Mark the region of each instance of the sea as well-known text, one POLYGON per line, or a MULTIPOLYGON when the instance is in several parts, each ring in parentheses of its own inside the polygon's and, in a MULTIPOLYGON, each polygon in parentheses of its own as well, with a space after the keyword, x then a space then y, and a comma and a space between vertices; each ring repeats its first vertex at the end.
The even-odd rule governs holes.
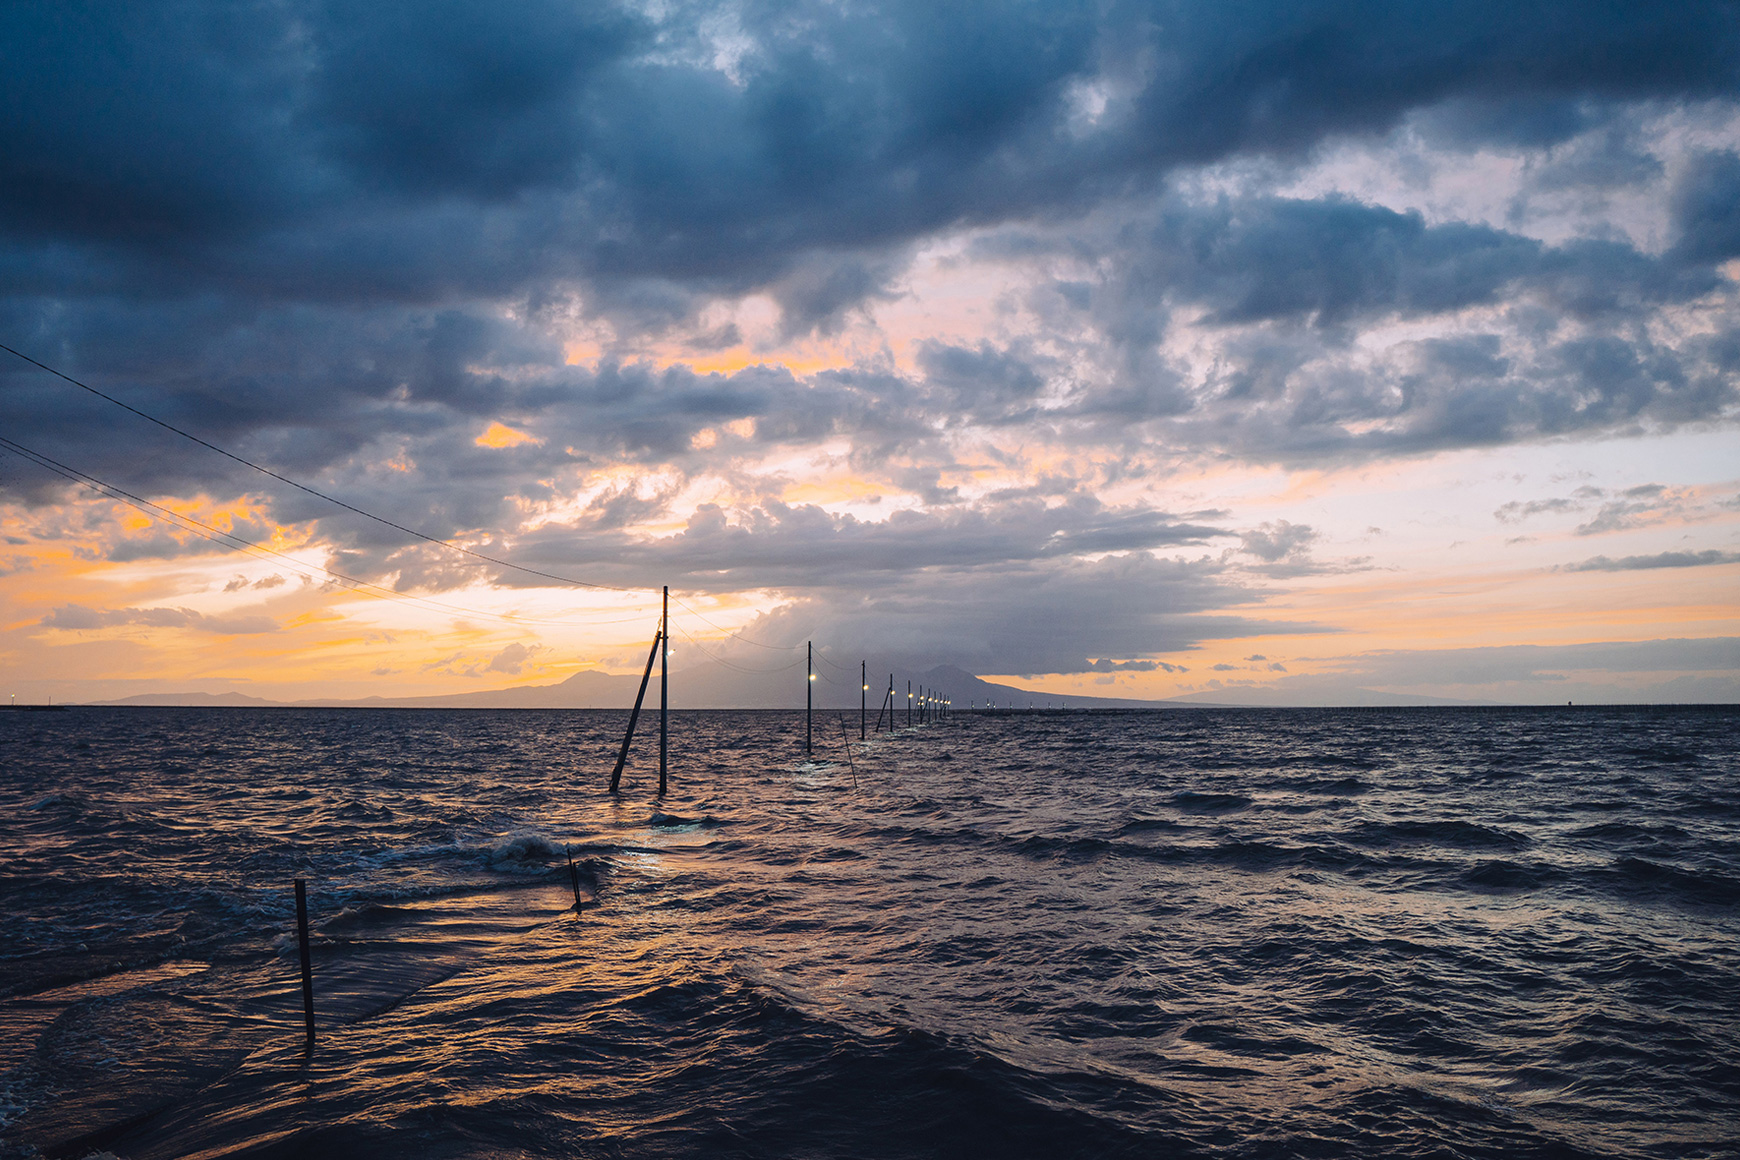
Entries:
POLYGON ((626 712, 94 708, 0 714, 0 1156, 229 1157, 1431 1157, 1740 1157, 1740 708, 1572 707, 966 713, 860 736, 854 713, 672 712, 666 795, 657 794, 658 713, 644 715, 618 795, 607 791, 626 712), (294 881, 306 882, 315 1033, 305 1025, 294 881))

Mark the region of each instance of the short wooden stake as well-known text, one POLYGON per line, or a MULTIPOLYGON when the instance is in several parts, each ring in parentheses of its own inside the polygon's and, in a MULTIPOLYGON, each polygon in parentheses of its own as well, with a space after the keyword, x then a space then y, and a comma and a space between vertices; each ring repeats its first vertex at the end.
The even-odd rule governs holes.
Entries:
POLYGON ((574 909, 577 914, 582 913, 582 904, 578 874, 572 856, 571 849, 565 846, 565 851, 567 855, 574 898, 574 909))
POLYGON ((310 941, 307 909, 305 880, 297 877, 294 881, 296 904, 302 992, 307 1040, 311 1046, 315 1038, 315 1026, 310 941))

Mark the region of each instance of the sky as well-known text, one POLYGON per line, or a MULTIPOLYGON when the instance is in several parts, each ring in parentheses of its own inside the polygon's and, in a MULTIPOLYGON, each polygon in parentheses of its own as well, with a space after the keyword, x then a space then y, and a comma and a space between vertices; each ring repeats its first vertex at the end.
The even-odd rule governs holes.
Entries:
POLYGON ((1341 704, 1369 694, 1525 703, 1740 701, 1740 7, 1733 3, 1034 2, 1006 3, 152 2, 7 4, 0 23, 0 342, 107 397, 0 351, 0 671, 19 702, 194 691, 280 698, 426 695, 639 671, 665 584, 672 590, 672 663, 780 669, 811 639, 829 664, 943 665, 1053 693, 1258 703, 1341 704))

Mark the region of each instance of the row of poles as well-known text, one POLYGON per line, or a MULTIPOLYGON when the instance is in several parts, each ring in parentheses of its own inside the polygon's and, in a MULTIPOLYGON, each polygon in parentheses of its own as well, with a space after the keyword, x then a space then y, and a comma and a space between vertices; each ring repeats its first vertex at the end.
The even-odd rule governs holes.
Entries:
MULTIPOLYGON (((952 698, 920 685, 915 696, 912 682, 907 680, 906 725, 913 726, 915 710, 918 725, 945 719, 952 711, 952 698)), ((817 674, 814 668, 813 642, 806 642, 806 756, 813 754, 813 692, 817 674)), ((885 714, 889 732, 896 727, 896 700, 895 677, 891 672, 888 686, 881 699, 875 732, 882 733, 885 714)), ((861 695, 860 740, 866 740, 868 735, 867 698, 868 689, 867 662, 861 662, 861 695)))
MULTIPOLYGON (((668 728, 669 588, 662 589, 661 616, 609 784, 610 793, 617 793, 656 661, 660 670, 659 771, 658 795, 664 797, 668 788, 668 728)), ((307 1044, 313 1046, 315 1027, 312 964, 305 879, 294 879, 299 957, 307 1044)), ((916 691, 908 679, 906 691, 906 726, 943 720, 952 714, 952 698, 920 684, 916 691)), ((813 642, 806 642, 806 757, 813 754, 814 685, 818 675, 814 667, 813 642)), ((893 673, 880 701, 875 732, 892 731, 897 727, 898 698, 893 673)), ((868 662, 861 662, 860 741, 866 740, 870 729, 868 719, 868 662)), ((577 912, 582 908, 578 874, 570 854, 569 865, 577 912)))
MULTIPOLYGON (((668 789, 668 726, 669 586, 662 588, 661 616, 609 784, 609 792, 617 794, 656 660, 660 671, 659 772, 658 796, 665 796, 668 789)), ((947 695, 921 685, 916 692, 908 679, 906 694, 906 725, 923 724, 942 719, 952 714, 952 699, 947 695)), ((813 642, 806 642, 806 756, 813 755, 814 686, 818 675, 814 666, 813 642)), ((896 727, 897 698, 893 673, 879 707, 876 730, 881 733, 885 715, 890 732, 896 727)), ((861 662, 860 741, 868 738, 867 698, 868 690, 867 662, 861 662)))

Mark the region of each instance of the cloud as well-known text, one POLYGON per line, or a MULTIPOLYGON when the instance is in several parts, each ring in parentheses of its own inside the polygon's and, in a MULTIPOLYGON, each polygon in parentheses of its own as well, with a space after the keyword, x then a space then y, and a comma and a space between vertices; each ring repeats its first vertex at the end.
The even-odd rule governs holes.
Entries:
POLYGON ((1161 671, 1169 673, 1179 673, 1189 671, 1187 666, 1154 660, 1128 661, 1112 661, 1105 658, 1097 659, 1083 671, 1105 673, 1128 672, 1148 672, 1161 671))
POLYGON ((1625 530, 1666 521, 1678 515, 1683 506, 1683 496, 1659 484, 1647 484, 1627 489, 1617 498, 1605 503, 1593 519, 1576 527, 1575 535, 1586 536, 1625 530))
POLYGON ((1676 253, 1687 260, 1715 263, 1740 255, 1740 155, 1732 151, 1703 152, 1695 156, 1681 174, 1673 189, 1671 210, 1678 237, 1674 248, 1676 253))
POLYGON ((185 608, 125 608, 98 610, 74 604, 67 604, 54 609, 39 622, 44 627, 72 631, 87 631, 126 625, 179 629, 224 635, 244 635, 270 633, 280 630, 275 620, 265 616, 212 616, 185 608))
POLYGON ((1601 494, 1600 489, 1586 487, 1578 489, 1578 495, 1574 498, 1558 497, 1532 501, 1509 501, 1494 512, 1494 517, 1504 522, 1520 522, 1534 515, 1546 513, 1557 513, 1580 510, 1587 505, 1588 500, 1601 494))
POLYGON ((268 590, 283 586, 287 581, 283 575, 275 574, 251 582, 247 577, 239 575, 224 585, 223 592, 228 593, 251 588, 255 590, 268 590))
MULTIPOLYGON (((1247 621, 1223 612, 1256 591, 1247 584, 1361 565, 1312 561, 1313 527, 1279 520, 1240 535, 1246 566, 1159 558, 1233 536, 1225 513, 1179 515, 1145 499, 1180 463, 1337 464, 1463 448, 1732 423, 1740 399, 1740 329, 1729 321, 1738 155, 1716 144, 1736 114, 1740 18, 1720 0, 1666 6, 1241 4, 677 4, 287 3, 249 6, 148 2, 65 12, 17 4, 0 13, 0 105, 0 333, 124 402, 398 523, 533 566, 608 583, 816 594, 817 605, 849 610, 856 588, 974 591, 988 610, 968 625, 975 655, 1010 672, 1141 664, 1247 621), (883 499, 877 520, 787 498, 794 472, 833 471, 883 499), (1358 147, 1401 158, 1418 182, 1327 181, 1324 158, 1358 147), (993 615, 1039 620, 1046 590, 1091 605, 1029 647, 1006 640, 993 615), (1508 209, 1481 211, 1461 175, 1476 157, 1519 177, 1508 209), (1167 611, 1122 640, 1089 574, 1141 611, 1143 577, 1167 611), (1571 199, 1603 206, 1621 190, 1661 213, 1559 211, 1571 199), (697 374, 682 358, 731 349, 727 372, 697 374), (984 495, 999 471, 1030 483, 984 495), (927 301, 924 279, 960 281, 927 301)), ((527 579, 473 566, 206 452, 21 363, 0 363, 0 427, 15 439, 143 495, 251 499, 248 540, 302 527, 345 572, 419 591, 527 579)), ((219 550, 205 541, 154 530, 100 537, 107 560, 156 560, 219 550)), ((75 495, 59 478, 9 458, 0 492, 34 512, 75 495)), ((1586 535, 1672 516, 1670 498, 1604 494, 1586 535)), ((1574 495, 1501 507, 1506 522, 1597 506, 1574 495)), ((934 635, 943 617, 920 599, 912 623, 934 635)))
POLYGON ((1294 524, 1283 519, 1261 525, 1241 536, 1242 551, 1272 564, 1305 554, 1312 542, 1318 538, 1318 533, 1308 525, 1294 524))
MULTIPOLYGON (((1159 559, 1145 552, 1086 560, 1069 556, 983 568, 936 567, 881 575, 840 570, 830 581, 789 590, 789 602, 744 626, 740 635, 765 646, 802 650, 805 640, 821 638, 847 658, 875 656, 904 670, 951 663, 979 674, 1084 673, 1139 671, 1148 660, 1161 672, 1185 668, 1169 657, 1198 648, 1202 641, 1271 634, 1308 635, 1334 631, 1325 625, 1254 618, 1225 611, 1249 599, 1249 589, 1223 576, 1216 561, 1159 559)), ((777 654, 728 639, 697 642, 710 654, 758 671, 782 662, 777 654)))
POLYGON ((543 647, 535 645, 529 647, 517 641, 506 646, 493 656, 484 668, 484 672, 498 672, 510 675, 518 675, 538 652, 543 651, 543 647))
POLYGON ((1600 555, 1577 563, 1563 565, 1560 570, 1570 572, 1601 571, 1623 571, 1706 566, 1740 563, 1740 552, 1713 550, 1697 551, 1671 551, 1648 555, 1627 556, 1615 559, 1600 555))
POLYGON ((1401 650, 1371 653, 1337 660, 1336 666, 1362 683, 1399 687, 1560 680, 1565 672, 1655 673, 1660 672, 1740 672, 1740 637, 1697 638, 1541 646, 1527 645, 1436 650, 1401 650))
POLYGON ((1740 690, 1740 637, 1598 642, 1574 645, 1481 647, 1457 649, 1388 650, 1312 660, 1318 671, 1284 676, 1233 698, 1197 697, 1205 700, 1228 699, 1238 703, 1283 705, 1350 705, 1395 703, 1396 697, 1443 697, 1511 703, 1713 703, 1731 703, 1740 690))

